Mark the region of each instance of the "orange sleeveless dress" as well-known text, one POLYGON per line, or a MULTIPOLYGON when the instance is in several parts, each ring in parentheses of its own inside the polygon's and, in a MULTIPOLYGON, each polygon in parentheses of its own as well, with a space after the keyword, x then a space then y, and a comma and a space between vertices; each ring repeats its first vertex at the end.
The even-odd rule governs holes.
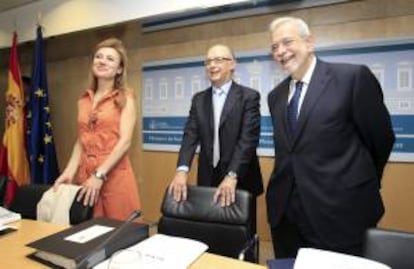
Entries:
MULTIPOLYGON (((78 135, 82 150, 79 167, 75 183, 80 184, 87 180, 96 169, 105 159, 110 153, 118 141, 120 136, 120 123, 121 109, 114 102, 116 96, 120 94, 117 89, 108 94, 98 103, 96 107, 92 110, 92 103, 94 92, 89 89, 82 96, 78 102, 78 135)), ((126 220, 133 210, 139 210, 141 207, 136 180, 127 154, 125 154, 113 168, 107 173, 107 179, 102 186, 98 200, 94 207, 94 217, 101 216, 121 220, 126 220)), ((127 91, 126 96, 134 99, 132 91, 127 91)))

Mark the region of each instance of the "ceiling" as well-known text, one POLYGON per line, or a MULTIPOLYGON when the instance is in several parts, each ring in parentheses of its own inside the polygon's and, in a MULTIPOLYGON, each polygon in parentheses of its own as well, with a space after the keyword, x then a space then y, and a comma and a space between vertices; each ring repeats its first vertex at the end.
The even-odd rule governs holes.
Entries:
POLYGON ((0 13, 6 11, 10 9, 16 8, 23 5, 38 1, 39 0, 0 0, 0 13))

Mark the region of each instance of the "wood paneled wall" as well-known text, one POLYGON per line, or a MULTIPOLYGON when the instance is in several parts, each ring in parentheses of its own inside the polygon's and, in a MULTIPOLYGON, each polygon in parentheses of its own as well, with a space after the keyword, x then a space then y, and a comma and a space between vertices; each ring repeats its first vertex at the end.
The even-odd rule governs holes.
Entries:
MULTIPOLYGON (((149 33, 141 33, 140 22, 131 22, 105 28, 64 35, 46 40, 46 49, 51 113, 60 168, 64 168, 69 158, 77 134, 76 123, 77 99, 87 85, 91 52, 94 45, 99 41, 112 35, 123 39, 129 51, 129 84, 137 91, 138 118, 141 119, 141 65, 146 61, 160 60, 203 55, 209 46, 216 43, 224 43, 230 45, 236 52, 269 48, 268 24, 277 16, 290 15, 302 17, 310 24, 319 45, 328 45, 367 40, 375 40, 414 37, 414 0, 364 0, 326 6, 208 23, 149 33)), ((142 200, 144 215, 146 219, 154 221, 158 220, 161 197, 175 172, 177 153, 144 152, 141 148, 141 122, 138 121, 133 144, 130 153, 142 200)), ((382 227, 414 231, 414 202, 412 196, 414 192, 414 163, 389 163, 384 174, 382 191, 386 208, 386 213, 381 222, 382 227)), ((30 74, 31 56, 34 42, 19 45, 22 74, 30 74)), ((270 239, 263 194, 258 203, 259 233, 262 239, 270 239)), ((5 90, 7 83, 8 49, 0 51, 0 88, 5 90)), ((260 162, 266 185, 274 162, 274 158, 261 158, 260 162)), ((0 122, 4 122, 4 98, 0 98, 0 122)), ((195 160, 191 176, 194 184, 196 167, 195 160)), ((0 130, 3 134, 4 127, 2 124, 0 130)))

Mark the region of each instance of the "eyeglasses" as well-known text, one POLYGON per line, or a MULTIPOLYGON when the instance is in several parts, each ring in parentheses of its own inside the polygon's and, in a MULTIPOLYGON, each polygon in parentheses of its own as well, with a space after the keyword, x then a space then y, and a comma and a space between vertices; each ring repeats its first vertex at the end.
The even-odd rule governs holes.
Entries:
POLYGON ((217 58, 206 59, 204 62, 205 66, 208 66, 212 64, 212 63, 217 64, 221 64, 227 61, 233 61, 233 59, 232 58, 222 57, 215 57, 217 58))
POLYGON ((286 39, 282 39, 280 42, 272 44, 271 47, 271 52, 273 53, 277 52, 277 51, 281 45, 284 47, 290 47, 296 41, 292 38, 284 38, 286 39))

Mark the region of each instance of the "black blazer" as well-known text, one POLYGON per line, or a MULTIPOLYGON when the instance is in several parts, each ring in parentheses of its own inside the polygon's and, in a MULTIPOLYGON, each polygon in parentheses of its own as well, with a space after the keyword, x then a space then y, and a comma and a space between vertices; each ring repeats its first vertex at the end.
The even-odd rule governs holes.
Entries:
MULTIPOLYGON (((260 134, 260 96, 258 92, 252 89, 239 85, 233 81, 225 102, 221 116, 219 129, 220 147, 220 161, 222 166, 226 168, 226 172, 233 171, 237 173, 238 177, 238 181, 237 188, 245 189, 255 195, 260 195, 263 191, 262 177, 256 152, 260 134)), ((200 148, 198 167, 198 185, 212 186, 213 169, 212 164, 213 156, 214 122, 212 98, 212 89, 211 87, 194 95, 188 119, 185 126, 183 138, 181 145, 177 166, 185 165, 191 168, 191 163, 198 144, 200 148)))
POLYGON ((271 176, 267 191, 267 204, 269 221, 272 227, 277 226, 285 210, 293 182, 295 183, 307 217, 315 230, 329 246, 349 246, 360 242, 367 227, 375 226, 383 214, 384 209, 380 194, 380 184, 381 176, 394 142, 394 137, 389 114, 383 102, 383 95, 379 84, 367 67, 348 64, 330 64, 318 60, 301 108, 296 135, 292 136, 289 131, 286 114, 290 78, 289 77, 268 94, 268 103, 275 133, 275 152, 277 161, 271 176))

